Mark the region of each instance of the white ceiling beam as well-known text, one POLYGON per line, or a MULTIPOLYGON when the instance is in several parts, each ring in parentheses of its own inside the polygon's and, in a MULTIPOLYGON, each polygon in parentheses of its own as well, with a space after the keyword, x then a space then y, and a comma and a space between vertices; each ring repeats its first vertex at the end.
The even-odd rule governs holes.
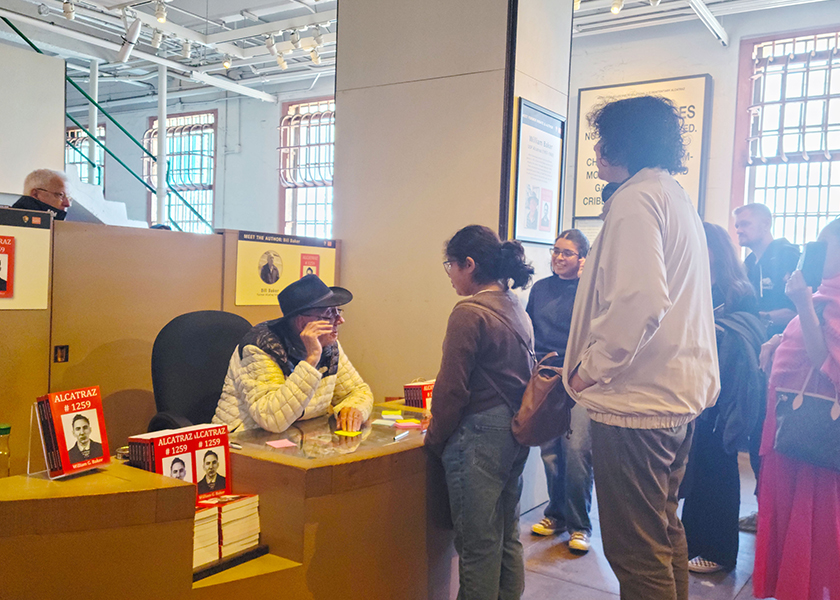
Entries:
POLYGON ((238 94, 247 96, 271 103, 277 103, 277 97, 267 93, 251 89, 247 87, 233 82, 229 80, 195 71, 190 74, 191 79, 197 82, 215 86, 238 94))
POLYGON ((276 21, 213 34, 206 36, 205 44, 217 44, 252 37, 277 33, 284 30, 299 29, 329 22, 337 19, 337 11, 331 10, 285 20, 276 21))
POLYGON ((690 6, 702 22, 719 41, 725 47, 729 45, 729 38, 728 34, 717 19, 702 0, 688 0, 690 6))
POLYGON ((238 58, 244 58, 242 53, 243 49, 231 44, 223 43, 207 42, 208 36, 196 32, 192 30, 173 23, 169 20, 165 23, 160 23, 154 16, 139 11, 135 11, 136 17, 145 25, 152 29, 158 29, 174 37, 189 41, 194 44, 198 44, 214 48, 220 52, 238 58))

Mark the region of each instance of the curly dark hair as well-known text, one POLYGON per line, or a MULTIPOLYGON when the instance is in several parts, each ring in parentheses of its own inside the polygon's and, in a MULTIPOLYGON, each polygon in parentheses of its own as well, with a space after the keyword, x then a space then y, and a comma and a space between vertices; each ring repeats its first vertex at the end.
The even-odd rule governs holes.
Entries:
POLYGON ((475 282, 481 284, 502 280, 507 283, 512 280, 513 288, 527 287, 535 270, 526 260, 523 247, 519 241, 513 240, 501 242, 497 234, 486 226, 470 225, 460 230, 446 243, 445 252, 448 259, 462 265, 470 256, 477 266, 471 277, 475 282))
POLYGON ((646 167, 660 167, 674 174, 685 172, 684 162, 686 155, 685 142, 682 136, 683 120, 673 102, 665 98, 650 96, 641 96, 607 103, 592 111, 588 116, 588 120, 600 141, 602 157, 613 165, 626 167, 631 176, 646 167))

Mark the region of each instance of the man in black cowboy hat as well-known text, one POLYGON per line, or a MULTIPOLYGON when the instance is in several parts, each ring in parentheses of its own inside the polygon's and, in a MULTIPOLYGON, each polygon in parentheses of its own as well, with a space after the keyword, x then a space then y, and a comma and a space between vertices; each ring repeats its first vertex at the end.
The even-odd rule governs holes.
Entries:
POLYGON ((328 414, 336 414, 337 428, 357 432, 370 415, 373 403, 372 392, 347 358, 337 340, 338 326, 344 322, 341 307, 352 300, 352 294, 344 288, 327 286, 315 275, 307 275, 288 286, 277 295, 283 317, 258 324, 245 335, 233 353, 213 422, 227 424, 232 431, 260 428, 281 433, 299 419, 308 419, 328 414))

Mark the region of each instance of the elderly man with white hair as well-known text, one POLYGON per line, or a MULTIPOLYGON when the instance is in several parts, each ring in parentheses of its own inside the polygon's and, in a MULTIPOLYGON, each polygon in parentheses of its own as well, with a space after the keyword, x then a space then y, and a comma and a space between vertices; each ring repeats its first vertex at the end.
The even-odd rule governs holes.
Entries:
POLYGON ((27 175, 24 184, 24 194, 15 203, 12 208, 50 212, 55 220, 64 220, 72 200, 67 191, 67 177, 63 172, 46 169, 38 169, 27 175))

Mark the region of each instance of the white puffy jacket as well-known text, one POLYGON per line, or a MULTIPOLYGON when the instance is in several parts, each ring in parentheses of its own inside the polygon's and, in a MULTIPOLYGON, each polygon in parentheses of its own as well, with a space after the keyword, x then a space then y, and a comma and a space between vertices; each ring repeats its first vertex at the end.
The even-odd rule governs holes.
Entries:
POLYGON ((361 411, 365 420, 369 417, 374 402, 371 390, 350 362, 339 344, 339 360, 337 374, 323 377, 317 369, 305 361, 300 361, 287 379, 279 366, 271 356, 255 345, 247 345, 243 348, 241 361, 238 347, 233 351, 221 396, 212 423, 227 424, 232 431, 260 428, 275 432, 282 432, 299 419, 309 419, 338 412, 345 407, 356 407, 361 411))

